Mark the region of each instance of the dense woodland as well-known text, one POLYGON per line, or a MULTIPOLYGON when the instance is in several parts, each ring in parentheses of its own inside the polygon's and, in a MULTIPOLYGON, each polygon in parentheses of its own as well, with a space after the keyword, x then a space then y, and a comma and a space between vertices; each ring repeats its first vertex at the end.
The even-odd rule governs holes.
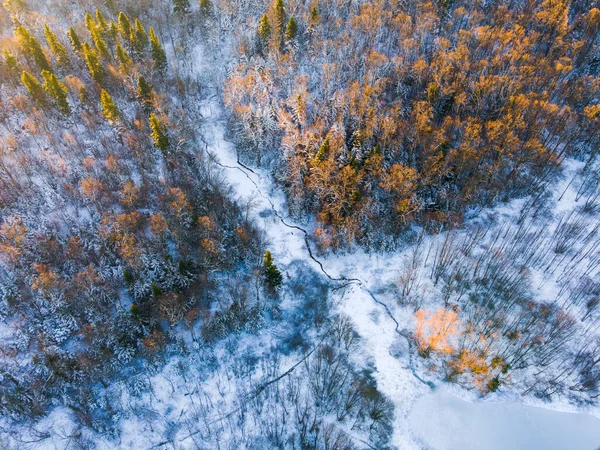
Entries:
POLYGON ((198 448, 291 448, 312 449, 391 448, 395 402, 378 389, 377 370, 365 355, 362 341, 342 305, 351 286, 371 286, 364 279, 329 275, 321 261, 351 252, 404 252, 395 282, 367 293, 395 322, 398 339, 407 342, 409 369, 422 384, 450 382, 485 395, 504 390, 550 399, 561 396, 575 403, 595 404, 600 394, 600 228, 600 166, 596 158, 600 144, 600 10, 595 1, 533 0, 244 1, 218 0, 5 0, 0 11, 0 430, 12 437, 1 445, 33 445, 49 438, 34 427, 57 408, 66 407, 78 429, 67 442, 93 449, 98 438, 119 442, 119 421, 136 416, 164 439, 156 444, 198 448), (241 176, 264 170, 286 197, 285 211, 256 211, 256 199, 240 197, 227 177, 210 130, 210 108, 222 109, 228 142, 234 146, 241 176), (157 374, 184 387, 193 407, 162 424, 143 395, 160 396, 150 377, 157 374), (301 233, 310 258, 279 261, 265 223, 301 233), (480 212, 521 198, 514 222, 478 219, 480 212), (581 206, 555 212, 553 208, 569 188, 581 206), (566 161, 579 164, 562 193, 556 193, 566 161), (550 293, 535 294, 540 279, 554 287, 550 293), (395 317, 407 313, 411 322, 400 324, 395 317))
POLYGON ((237 135, 247 157, 261 164, 270 163, 287 194, 293 214, 314 213, 320 225, 314 232, 322 248, 340 248, 357 241, 371 248, 384 242, 380 234, 398 234, 415 220, 428 226, 461 224, 465 208, 484 206, 534 190, 550 176, 567 154, 595 155, 598 145, 598 34, 600 30, 600 10, 582 2, 554 1, 533 2, 505 1, 478 2, 442 1, 317 2, 285 5, 282 0, 267 6, 257 25, 257 35, 249 34, 239 38, 242 57, 225 84, 224 101, 233 109, 237 135))

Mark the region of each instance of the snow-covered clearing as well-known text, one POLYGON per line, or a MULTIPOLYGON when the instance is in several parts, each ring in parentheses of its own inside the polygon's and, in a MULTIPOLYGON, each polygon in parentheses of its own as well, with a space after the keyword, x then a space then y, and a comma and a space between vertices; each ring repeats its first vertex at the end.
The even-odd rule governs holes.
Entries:
MULTIPOLYGON (((430 387, 415 376, 407 340, 399 332, 413 327, 414 317, 410 309, 398 307, 391 296, 384 293, 379 297, 378 290, 395 282, 410 251, 409 248, 395 253, 367 254, 361 251, 328 257, 319 257, 323 270, 331 277, 348 286, 338 291, 337 308, 352 319, 361 338, 363 351, 357 358, 374 367, 379 389, 395 403, 395 414, 393 443, 399 449, 419 449, 425 443, 434 450, 478 448, 476 449, 593 449, 600 444, 600 421, 582 409, 578 415, 575 408, 565 404, 546 405, 528 398, 526 402, 537 406, 526 406, 521 398, 501 392, 491 395, 489 401, 481 402, 470 393, 454 388, 452 394, 445 390, 431 392, 430 387), (558 408, 571 411, 567 413, 553 410, 558 408)), ((234 147, 223 138, 222 122, 218 120, 219 106, 212 103, 207 110, 207 128, 214 140, 211 148, 219 162, 225 167, 228 180, 235 186, 240 197, 256 200, 255 212, 270 216, 265 212, 271 208, 280 220, 263 220, 271 251, 283 266, 298 257, 316 266, 308 251, 303 232, 287 215, 284 196, 273 184, 268 174, 260 169, 250 169, 238 163, 234 147)), ((484 220, 492 216, 497 220, 516 220, 523 201, 517 200, 481 214, 484 220)), ((556 212, 572 211, 576 205, 573 191, 569 189, 556 204, 556 212)), ((540 296, 556 295, 550 288, 555 280, 540 280, 536 286, 540 296)), ((566 180, 556 191, 558 195, 563 192, 571 176, 580 168, 578 163, 570 162, 566 167, 566 180)), ((430 287, 425 281, 421 288, 426 298, 430 287)), ((594 408, 590 412, 600 417, 600 412, 594 408)), ((440 235, 424 239, 441 239, 440 235)))

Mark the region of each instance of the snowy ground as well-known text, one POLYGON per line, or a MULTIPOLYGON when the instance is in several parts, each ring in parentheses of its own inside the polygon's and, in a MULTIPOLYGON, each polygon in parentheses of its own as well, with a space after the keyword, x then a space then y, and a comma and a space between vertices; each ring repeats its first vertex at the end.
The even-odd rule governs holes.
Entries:
MULTIPOLYGON (((460 449, 505 450, 526 448, 531 450, 554 449, 593 450, 600 445, 600 409, 577 409, 565 402, 548 404, 512 393, 500 391, 481 401, 472 393, 453 386, 446 386, 432 392, 432 384, 441 382, 416 369, 408 339, 403 332, 414 328, 413 309, 399 306, 388 288, 396 282, 410 253, 410 247, 394 253, 366 253, 362 251, 326 257, 317 256, 307 240, 305 228, 288 217, 284 195, 274 185, 268 172, 240 164, 233 145, 225 139, 223 111, 215 99, 203 106, 202 113, 205 119, 201 131, 207 142, 207 149, 221 167, 239 199, 251 199, 253 206, 251 213, 265 231, 269 249, 283 272, 291 271, 298 260, 325 274, 337 287, 333 300, 337 311, 350 317, 361 339, 360 352, 354 357, 363 364, 372 366, 379 390, 395 404, 393 444, 397 449, 416 450, 427 447, 433 450, 460 449)), ((197 448, 194 438, 195 429, 182 424, 203 409, 202 398, 211 403, 220 414, 214 421, 221 421, 235 406, 239 391, 230 372, 205 373, 197 369, 202 378, 182 377, 175 357, 158 373, 150 376, 137 399, 122 393, 131 410, 119 423, 120 448, 197 448), (166 427, 173 423, 181 426, 170 431, 166 427), (164 436, 170 434, 174 437, 165 444, 164 436)), ((59 407, 38 425, 23 448, 68 448, 76 428, 67 409, 59 407)), ((244 335, 231 339, 241 353, 257 354, 269 348, 271 330, 257 335, 244 335)), ((573 188, 567 188, 568 178, 580 167, 574 163, 568 166, 566 182, 557 189, 557 198, 566 189, 555 211, 562 212, 573 209, 575 204, 573 188)), ((498 220, 514 220, 523 202, 515 202, 481 213, 480 217, 494 216, 498 220)), ((540 279, 538 285, 539 295, 551 295, 554 281, 540 279)), ((435 290, 424 276, 419 289, 425 299, 433 297, 435 290)), ((196 361, 208 360, 213 356, 207 354, 192 341, 189 345, 197 351, 196 361)), ((97 437, 98 448, 114 448, 114 441, 97 437)), ((292 366, 296 361, 293 356, 282 359, 284 368, 292 366)), ((227 343, 217 346, 217 361, 223 356, 227 343)), ((430 236, 428 240, 440 240, 443 236, 430 236)))
MULTIPOLYGON (((554 403, 550 405, 528 398, 526 402, 537 406, 526 406, 520 397, 502 392, 491 396, 483 403, 472 394, 453 386, 451 393, 443 388, 432 393, 430 387, 415 376, 406 339, 397 332, 412 327, 414 318, 410 310, 397 307, 389 295, 371 294, 397 280, 403 263, 411 250, 407 249, 393 254, 367 254, 361 251, 319 259, 329 277, 352 280, 347 287, 339 291, 336 307, 351 318, 362 340, 363 355, 359 355, 374 366, 379 389, 396 404, 393 443, 398 449, 420 449, 425 444, 433 450, 460 449, 554 449, 593 450, 600 446, 600 420, 590 414, 600 417, 599 409, 579 410, 567 404, 554 403)), ((299 257, 320 269, 310 257, 303 234, 287 215, 284 197, 273 185, 268 174, 258 168, 250 170, 238 164, 235 150, 223 138, 222 123, 209 118, 208 126, 214 137, 214 154, 227 169, 226 175, 241 197, 257 199, 257 212, 274 209, 281 221, 265 223, 265 230, 269 236, 270 248, 277 260, 285 264, 299 257)), ((515 219, 523 202, 519 200, 483 213, 507 220, 515 219)), ((574 192, 568 189, 556 206, 556 212, 569 211, 575 207, 574 192)), ((563 192, 569 179, 579 167, 578 163, 567 164, 565 181, 557 190, 557 195, 563 192)), ((551 281, 538 284, 540 295, 547 294, 551 281)), ((218 112, 218 105, 210 105, 208 117, 218 112)), ((426 292, 428 287, 425 282, 422 288, 426 292)))

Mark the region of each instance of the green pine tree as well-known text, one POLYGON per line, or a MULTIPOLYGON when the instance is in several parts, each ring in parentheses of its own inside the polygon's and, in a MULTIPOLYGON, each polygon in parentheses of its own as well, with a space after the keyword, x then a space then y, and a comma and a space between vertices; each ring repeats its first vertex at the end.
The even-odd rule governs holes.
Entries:
POLYGON ((97 54, 91 47, 88 43, 84 43, 82 49, 83 47, 84 58, 90 74, 93 80, 102 86, 106 76, 106 72, 97 54))
POLYGON ((283 278, 279 270, 273 262, 273 258, 270 251, 266 251, 264 255, 263 268, 263 277, 266 285, 269 290, 273 291, 277 291, 280 287, 283 281, 283 278))
POLYGON ((173 12, 176 14, 189 14, 190 4, 189 0, 173 0, 173 12))
POLYGON ((102 33, 106 33, 108 30, 108 24, 103 14, 98 7, 96 9, 95 13, 96 17, 96 21, 97 27, 102 33))
POLYGON ((330 149, 330 145, 328 137, 327 137, 323 143, 322 143, 317 152, 315 156, 315 160, 319 162, 325 161, 328 158, 330 149))
POLYGON ((151 136, 157 148, 159 148, 163 154, 167 154, 170 148, 170 142, 162 123, 158 117, 153 113, 151 113, 149 118, 150 126, 152 131, 151 136))
POLYGON ((118 28, 115 22, 111 21, 108 28, 107 35, 107 39, 110 43, 111 45, 115 43, 116 43, 119 32, 118 28))
POLYGON ((112 123, 117 122, 120 116, 120 113, 113 100, 109 93, 105 90, 101 88, 101 97, 100 99, 102 110, 103 115, 105 119, 112 123))
POLYGON ((122 47, 120 43, 118 43, 116 47, 116 57, 124 69, 127 69, 132 62, 132 61, 125 49, 122 47))
POLYGON ((92 34, 94 29, 96 28, 96 24, 93 18, 89 12, 86 12, 84 19, 85 26, 89 33, 92 34))
POLYGON ((110 53, 107 45, 105 41, 102 36, 99 28, 95 27, 91 33, 94 44, 100 56, 105 59, 110 59, 110 53))
POLYGON ((16 58, 8 49, 3 49, 3 55, 6 66, 11 77, 13 82, 20 79, 21 73, 22 75, 23 70, 21 66, 18 62, 16 58))
POLYGON ((285 34, 285 40, 289 42, 290 41, 294 40, 297 34, 297 24, 295 19, 294 16, 291 16, 287 24, 285 34))
POLYGON ((210 0, 199 0, 200 6, 200 11, 203 16, 206 16, 210 13, 211 7, 212 6, 210 0))
POLYGON ((72 48, 75 53, 77 53, 81 52, 82 48, 81 40, 80 39, 74 28, 71 26, 68 30, 67 34, 72 48))
POLYGON ((155 66, 160 72, 164 72, 167 67, 167 63, 166 54, 157 36, 154 31, 153 27, 149 27, 149 32, 151 48, 151 55, 155 62, 155 66))
POLYGON ((271 34, 271 28, 269 20, 267 14, 264 14, 261 18, 259 23, 258 32, 259 35, 265 43, 269 38, 271 34))
POLYGON ((124 12, 120 12, 118 16, 118 28, 122 38, 129 42, 131 34, 132 28, 131 23, 128 17, 124 12))
POLYGON ((275 0, 274 11, 275 19, 275 23, 277 30, 280 34, 280 36, 283 35, 287 20, 285 9, 285 5, 284 0, 275 0))
POLYGON ((131 32, 131 44, 135 54, 140 58, 148 47, 149 40, 145 30, 141 22, 136 18, 134 23, 134 27, 131 32))
POLYGON ((43 107, 47 106, 47 99, 45 91, 41 83, 32 75, 26 71, 22 71, 21 82, 26 88, 30 96, 35 103, 39 106, 43 107))
POLYGON ((152 106, 153 95, 152 92, 152 87, 146 80, 143 76, 140 76, 138 80, 137 96, 139 100, 146 109, 152 106))
POLYGON ((42 71, 42 76, 45 81, 43 87, 49 97, 53 99, 55 106, 63 115, 68 115, 72 112, 68 102, 68 89, 58 78, 55 74, 47 71, 42 71))
POLYGON ((48 26, 49 25, 44 24, 44 33, 49 46, 53 54, 56 56, 58 65, 63 68, 67 66, 69 62, 69 58, 68 53, 65 47, 59 42, 57 37, 48 26))
POLYGON ((15 36, 21 47, 22 51, 32 57, 40 69, 41 70, 46 70, 51 71, 51 67, 47 60, 45 55, 39 42, 24 26, 18 26, 15 31, 15 36))

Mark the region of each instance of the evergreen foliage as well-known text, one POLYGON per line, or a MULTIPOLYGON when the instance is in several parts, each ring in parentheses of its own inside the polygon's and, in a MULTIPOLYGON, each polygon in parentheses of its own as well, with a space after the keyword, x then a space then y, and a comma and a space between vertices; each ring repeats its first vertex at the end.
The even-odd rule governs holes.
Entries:
POLYGON ((283 279, 282 275, 276 265, 274 264, 272 255, 270 251, 266 251, 264 255, 263 264, 263 275, 265 283, 268 289, 272 291, 277 291, 280 287, 282 285, 283 279))
POLYGON ((57 58, 57 63, 60 67, 64 68, 69 64, 69 58, 68 53, 65 47, 59 42, 57 37, 48 26, 49 25, 44 24, 44 33, 49 46, 52 52, 57 58))
POLYGON ((101 89, 101 97, 100 99, 102 110, 103 115, 105 119, 112 123, 117 123, 120 117, 120 113, 111 96, 105 89, 101 89))
POLYGON ((68 30, 68 37, 72 48, 75 53, 77 53, 81 52, 82 48, 81 40, 80 39, 74 28, 71 26, 68 30))
POLYGON ((87 43, 83 43, 83 50, 84 58, 90 74, 93 80, 100 85, 104 83, 106 76, 106 72, 98 55, 87 43))
POLYGON ((159 72, 164 73, 167 67, 167 60, 165 52, 152 26, 149 29, 149 35, 151 47, 151 56, 155 62, 155 66, 159 72))
POLYGON ((118 29, 121 36, 126 42, 129 42, 131 38, 132 28, 131 23, 127 15, 123 12, 119 12, 118 19, 118 29))
POLYGON ((68 102, 68 88, 60 81, 56 75, 48 71, 42 71, 42 75, 45 81, 43 86, 47 94, 53 101, 56 107, 63 115, 68 115, 72 112, 68 102))
POLYGON ((297 34, 297 24, 295 19, 294 16, 291 16, 287 24, 285 34, 285 40, 289 42, 295 39, 297 34))
POLYGON ((151 136, 157 148, 159 148, 164 155, 168 154, 170 147, 170 142, 163 125, 159 118, 153 113, 151 113, 149 119, 151 130, 151 136))
POLYGON ((39 42, 25 27, 21 25, 15 29, 15 36, 21 47, 22 51, 32 57, 35 62, 41 70, 46 70, 51 71, 50 65, 46 58, 46 57, 39 42))
POLYGON ((26 88, 30 96, 35 103, 39 106, 43 107, 47 106, 47 99, 45 91, 41 83, 32 75, 28 71, 23 71, 22 74, 21 80, 23 84, 26 88))

